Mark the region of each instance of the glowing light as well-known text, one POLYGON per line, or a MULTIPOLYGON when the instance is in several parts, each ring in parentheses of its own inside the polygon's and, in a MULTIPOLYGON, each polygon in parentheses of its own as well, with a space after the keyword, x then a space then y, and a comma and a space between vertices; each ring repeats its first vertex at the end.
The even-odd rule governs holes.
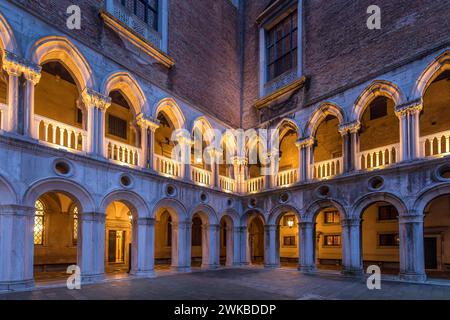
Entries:
POLYGON ((291 228, 294 226, 294 221, 291 217, 291 219, 289 219, 287 223, 290 229, 291 228))

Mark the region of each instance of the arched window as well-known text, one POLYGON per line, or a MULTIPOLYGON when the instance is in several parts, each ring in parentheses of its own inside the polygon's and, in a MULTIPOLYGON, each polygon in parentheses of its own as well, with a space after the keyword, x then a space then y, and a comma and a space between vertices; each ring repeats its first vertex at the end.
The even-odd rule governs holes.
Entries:
POLYGON ((35 211, 34 232, 34 245, 43 245, 44 243, 44 238, 45 222, 44 218, 45 212, 44 204, 39 200, 38 199, 35 203, 35 211))
POLYGON ((73 226, 72 241, 74 246, 77 245, 78 241, 78 237, 79 217, 79 211, 77 206, 74 206, 72 210, 73 220, 73 226))

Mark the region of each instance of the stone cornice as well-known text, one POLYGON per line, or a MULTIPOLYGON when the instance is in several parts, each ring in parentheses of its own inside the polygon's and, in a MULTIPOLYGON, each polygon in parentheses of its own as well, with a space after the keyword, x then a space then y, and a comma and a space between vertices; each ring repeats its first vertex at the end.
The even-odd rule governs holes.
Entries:
POLYGON ((258 100, 254 105, 255 108, 259 110, 270 105, 271 103, 280 98, 296 91, 303 87, 306 81, 306 77, 302 75, 302 77, 296 80, 266 96, 261 99, 258 100))
POLYGON ((411 102, 401 105, 397 107, 396 108, 395 112, 397 116, 404 116, 409 114, 420 113, 423 108, 423 104, 422 99, 418 99, 411 102))
POLYGON ((88 108, 90 107, 94 107, 99 109, 104 110, 108 109, 111 104, 111 98, 93 90, 89 88, 85 88, 82 93, 81 95, 84 103, 88 108))

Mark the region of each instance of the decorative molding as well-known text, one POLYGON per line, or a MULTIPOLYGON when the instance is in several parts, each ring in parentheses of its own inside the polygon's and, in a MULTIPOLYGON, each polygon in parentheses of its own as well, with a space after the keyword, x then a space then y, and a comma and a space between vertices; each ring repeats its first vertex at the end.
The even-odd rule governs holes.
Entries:
POLYGON ((21 58, 15 54, 4 50, 3 57, 3 68, 9 75, 16 76, 20 76, 22 73, 28 81, 32 81, 35 85, 40 81, 42 67, 34 63, 25 60, 25 59, 21 58))
POLYGON ((134 30, 127 26, 125 24, 110 13, 103 9, 102 9, 100 13, 101 18, 104 20, 105 24, 132 43, 152 57, 167 68, 171 68, 175 65, 175 61, 169 56, 156 47, 150 41, 146 39, 142 36, 138 34, 134 30))
POLYGON ((111 98, 93 90, 89 88, 85 88, 82 93, 81 96, 83 101, 87 108, 88 107, 95 107, 102 110, 107 110, 111 104, 111 98))
POLYGON ((155 131, 160 125, 160 121, 150 116, 143 113, 140 113, 136 118, 137 123, 140 127, 149 129, 153 131, 155 131))
POLYGON ((423 103, 421 98, 411 102, 401 105, 397 107, 396 108, 395 112, 398 117, 403 116, 405 116, 411 114, 419 113, 422 111, 423 107, 423 103))
POLYGON ((358 121, 354 121, 352 122, 343 124, 339 126, 338 130, 341 135, 344 135, 348 133, 357 133, 361 128, 361 123, 358 121))
POLYGON ((266 107, 274 101, 282 97, 292 93, 298 90, 303 87, 306 81, 306 77, 302 75, 302 77, 291 83, 273 92, 259 100, 254 104, 255 108, 259 110, 265 107, 266 107))
POLYGON ((315 141, 316 140, 312 137, 305 137, 298 140, 297 139, 296 145, 301 148, 305 148, 314 145, 315 141))

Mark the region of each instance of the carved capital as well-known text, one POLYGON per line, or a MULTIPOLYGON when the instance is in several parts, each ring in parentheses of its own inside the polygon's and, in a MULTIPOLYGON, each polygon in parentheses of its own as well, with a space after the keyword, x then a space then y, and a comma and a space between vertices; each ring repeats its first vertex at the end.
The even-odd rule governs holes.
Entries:
POLYGON ((232 157, 233 164, 236 165, 243 165, 243 166, 247 165, 248 161, 248 158, 247 157, 239 156, 234 156, 236 157, 232 157))
POLYGON ((418 99, 416 100, 408 103, 397 107, 396 108, 395 112, 398 117, 403 117, 407 115, 411 115, 420 113, 422 111, 423 107, 422 99, 418 99))
POLYGON ((35 86, 39 81, 41 76, 41 72, 42 68, 38 65, 27 61, 19 57, 15 54, 4 50, 3 59, 3 68, 9 75, 14 76, 19 76, 23 74, 28 81, 32 81, 35 86))
POLYGON ((353 121, 355 122, 346 123, 341 125, 338 130, 341 135, 345 135, 350 133, 357 133, 361 128, 361 123, 358 121, 353 121))
POLYGON ((82 93, 81 96, 83 101, 87 108, 92 107, 93 107, 97 108, 101 110, 107 110, 111 104, 111 98, 103 95, 89 88, 85 88, 82 93))
POLYGON ((312 137, 306 137, 298 139, 296 143, 297 147, 301 148, 305 148, 310 147, 314 145, 314 138, 312 137))
POLYGON ((159 128, 160 124, 159 120, 155 119, 154 118, 143 113, 140 113, 137 117, 136 119, 138 126, 142 127, 140 128, 149 129, 153 131, 153 132, 156 131, 157 128, 159 128))

